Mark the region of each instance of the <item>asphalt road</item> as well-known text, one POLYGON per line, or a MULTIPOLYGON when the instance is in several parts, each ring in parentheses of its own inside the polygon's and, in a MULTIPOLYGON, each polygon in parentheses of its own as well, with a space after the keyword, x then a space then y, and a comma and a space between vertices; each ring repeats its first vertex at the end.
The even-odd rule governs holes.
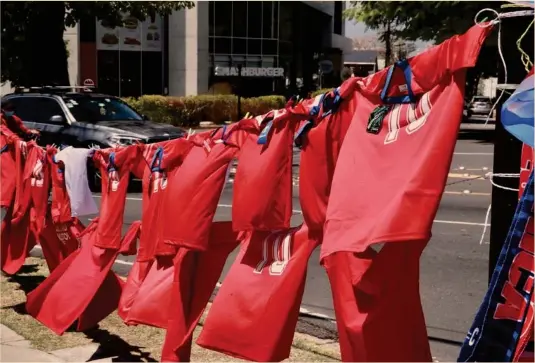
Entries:
MULTIPOLYGON (((480 240, 485 224, 485 215, 490 203, 491 186, 489 181, 484 179, 485 174, 492 171, 493 146, 491 138, 493 126, 477 125, 463 125, 457 143, 446 188, 433 227, 433 236, 421 259, 421 294, 433 355, 438 361, 455 361, 462 342, 486 290, 488 269, 488 227, 481 245, 480 240)), ((302 317, 297 330, 325 338, 336 338, 336 332, 330 287, 325 271, 319 264, 319 248, 310 259, 306 287, 302 305, 302 317)), ((141 194, 129 193, 126 206, 124 232, 131 223, 141 218, 141 194)), ((223 193, 217 211, 216 220, 231 220, 232 183, 228 183, 223 193)), ((114 266, 114 271, 126 275, 134 258, 121 256, 114 266)), ((296 185, 294 191, 294 209, 293 224, 297 225, 302 222, 296 185)), ((236 250, 228 259, 221 281, 230 267, 237 252, 236 250)), ((295 152, 294 167, 298 169, 298 152, 295 152)), ((95 195, 96 201, 100 203, 99 196, 95 195)))

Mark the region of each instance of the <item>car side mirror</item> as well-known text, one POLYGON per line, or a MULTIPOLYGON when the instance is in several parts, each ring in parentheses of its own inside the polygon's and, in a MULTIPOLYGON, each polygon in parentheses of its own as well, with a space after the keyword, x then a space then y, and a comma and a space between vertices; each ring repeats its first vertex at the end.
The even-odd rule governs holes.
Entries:
POLYGON ((59 115, 52 115, 54 116, 50 117, 49 121, 57 123, 63 123, 64 119, 63 116, 59 115))
POLYGON ((150 118, 146 115, 142 115, 143 120, 146 121, 150 121, 150 118))

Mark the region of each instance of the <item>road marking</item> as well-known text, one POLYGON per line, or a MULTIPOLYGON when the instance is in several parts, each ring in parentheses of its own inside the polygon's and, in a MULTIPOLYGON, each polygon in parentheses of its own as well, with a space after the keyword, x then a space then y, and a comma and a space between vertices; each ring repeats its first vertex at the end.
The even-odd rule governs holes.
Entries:
POLYGON ((475 196, 491 196, 491 193, 474 192, 464 193, 466 192, 452 191, 445 191, 444 194, 451 195, 456 195, 475 196))
MULTIPOLYGON (((483 223, 468 222, 458 221, 435 220, 434 220, 434 223, 445 224, 455 224, 462 225, 481 226, 485 226, 485 224, 483 223)), ((228 208, 232 208, 232 205, 226 204, 218 204, 218 207, 228 208)), ((293 210, 291 211, 295 214, 302 214, 302 210, 293 210)), ((127 198, 127 200, 142 200, 139 198, 127 198)), ((486 225, 490 227, 490 224, 486 225)), ((101 196, 97 196, 95 197, 99 197, 101 196)))
POLYGON ((490 155, 495 155, 492 153, 477 153, 461 152, 454 152, 454 155, 485 155, 489 156, 490 155))
POLYGON ((479 226, 483 227, 486 226, 490 226, 490 224, 481 223, 469 222, 457 221, 439 220, 435 220, 432 222, 442 224, 466 225, 473 226, 479 226))
POLYGON ((484 175, 480 175, 474 174, 474 175, 466 173, 449 173, 448 176, 448 178, 457 178, 468 179, 468 178, 472 179, 476 179, 480 178, 482 179, 486 176, 484 175))

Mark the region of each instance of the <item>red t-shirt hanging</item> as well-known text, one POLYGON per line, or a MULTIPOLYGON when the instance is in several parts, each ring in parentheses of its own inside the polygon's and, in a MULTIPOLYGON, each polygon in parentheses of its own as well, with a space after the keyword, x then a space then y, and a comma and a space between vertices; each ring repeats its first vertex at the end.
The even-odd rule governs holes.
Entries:
POLYGON ((318 114, 310 121, 312 128, 302 136, 302 147, 299 174, 299 197, 304 220, 311 231, 322 231, 325 221, 328 201, 330 196, 332 179, 340 149, 355 110, 356 100, 353 96, 354 88, 351 83, 345 82, 340 88, 327 94, 316 97, 312 105, 318 107, 318 114), (333 105, 328 109, 325 98, 332 100, 333 105), (333 112, 327 115, 329 111, 333 112))
POLYGON ((248 236, 241 246, 240 252, 225 279, 211 307, 197 342, 202 347, 222 352, 238 358, 261 362, 281 361, 289 357, 292 342, 297 322, 305 284, 308 261, 313 251, 321 241, 310 236, 307 227, 303 226, 278 232, 248 231, 248 236))
POLYGON ((197 250, 207 250, 208 244, 210 227, 214 217, 221 194, 227 178, 230 164, 239 149, 243 144, 249 132, 256 132, 253 119, 245 119, 239 122, 217 130, 211 135, 195 135, 190 139, 195 145, 185 159, 181 167, 177 170, 174 183, 170 186, 169 194, 162 206, 163 217, 173 219, 168 221, 162 237, 165 243, 197 250))
POLYGON ((234 183, 232 218, 233 227, 236 231, 259 230, 273 230, 289 228, 292 214, 292 170, 294 133, 299 124, 300 119, 285 109, 268 112, 268 114, 255 118, 262 129, 261 135, 251 134, 245 141, 238 155, 238 166, 234 183), (263 145, 257 143, 264 141, 263 145))
POLYGON ((119 149, 114 149, 96 150, 93 159, 101 173, 101 182, 102 186, 101 195, 100 222, 97 228, 97 232, 98 237, 95 243, 95 247, 115 249, 119 249, 121 245, 121 234, 123 223, 126 195, 128 188, 131 167, 142 161, 142 156, 143 148, 141 144, 119 149))

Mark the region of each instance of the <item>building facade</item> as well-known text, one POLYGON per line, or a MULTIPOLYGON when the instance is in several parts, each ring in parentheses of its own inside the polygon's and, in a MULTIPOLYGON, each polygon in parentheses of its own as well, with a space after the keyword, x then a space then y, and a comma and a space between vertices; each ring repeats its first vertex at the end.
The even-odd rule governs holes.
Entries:
POLYGON ((66 32, 67 45, 70 53, 69 68, 72 84, 83 84, 84 80, 92 80, 101 92, 124 97, 157 94, 179 96, 212 93, 238 93, 245 97, 272 94, 294 93, 298 90, 311 91, 321 86, 326 87, 339 85, 344 54, 352 51, 352 41, 345 37, 342 14, 346 2, 338 1, 198 1, 193 8, 176 12, 166 17, 153 16, 142 22, 128 18, 123 28, 111 28, 94 19, 82 19, 78 25, 66 32), (319 64, 331 65, 319 70, 319 64))

